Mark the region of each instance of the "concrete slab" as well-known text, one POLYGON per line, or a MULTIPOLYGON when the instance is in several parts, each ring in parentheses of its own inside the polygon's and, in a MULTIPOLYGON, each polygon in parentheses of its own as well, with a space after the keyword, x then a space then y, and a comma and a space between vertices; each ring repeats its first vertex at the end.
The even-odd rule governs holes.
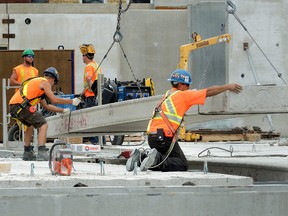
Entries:
MULTIPOLYGON (((226 175, 233 174, 231 166, 241 168, 243 175, 246 168, 261 169, 265 169, 272 176, 273 171, 277 171, 288 180, 284 173, 288 173, 288 164, 287 160, 288 152, 288 145, 285 140, 279 141, 272 141, 262 140, 258 142, 225 142, 209 143, 179 142, 182 148, 193 169, 188 172, 156 172, 152 171, 142 172, 138 168, 136 176, 134 172, 126 172, 125 163, 113 164, 105 164, 102 171, 99 163, 89 163, 79 162, 84 161, 87 156, 75 156, 74 169, 71 176, 53 176, 49 169, 48 162, 29 162, 21 160, 22 152, 16 152, 8 157, 0 159, 0 162, 11 163, 11 171, 6 173, 1 173, 0 180, 0 188, 29 187, 43 188, 66 187, 72 187, 78 183, 86 184, 90 187, 105 186, 153 186, 186 185, 184 184, 197 185, 230 186, 245 186, 253 184, 253 178, 238 175, 226 175), (213 165, 221 166, 230 171, 225 171, 226 174, 213 173, 213 165), (208 174, 203 174, 203 162, 208 162, 208 174), (31 170, 32 163, 35 168, 31 170), (208 149, 210 152, 209 156, 207 153, 208 149)), ((92 162, 96 159, 111 160, 116 159, 122 151, 131 150, 135 148, 149 148, 147 142, 138 146, 132 143, 125 143, 121 146, 112 146, 107 144, 101 152, 90 156, 90 160, 86 160, 92 162)))
MULTIPOLYGON (((109 133, 113 134, 118 133, 122 134, 140 132, 145 132, 148 122, 151 117, 154 107, 163 96, 159 95, 146 98, 125 101, 71 112, 71 115, 67 114, 50 117, 46 118, 49 126, 47 137, 68 136, 79 134, 86 134, 109 133)), ((288 101, 285 96, 288 94, 288 86, 248 86, 243 89, 242 93, 238 94, 226 92, 211 98, 207 98, 207 103, 203 106, 193 106, 187 113, 185 118, 186 124, 195 123, 211 120, 232 118, 236 118, 242 116, 254 114, 275 113, 287 113, 288 109, 287 105, 288 101), (247 99, 255 95, 258 95, 252 100, 247 99), (268 100, 263 100, 264 96, 268 100), (282 98, 280 101, 278 97, 282 98)))
POLYGON ((226 113, 247 113, 251 114, 256 113, 288 113, 288 100, 286 96, 288 92, 288 86, 262 85, 252 85, 250 86, 243 86, 243 91, 239 94, 235 94, 230 92, 226 92, 211 98, 207 98, 205 106, 200 106, 200 110, 199 113, 213 113, 217 114, 226 113))
POLYGON ((114 165, 108 164, 104 165, 105 175, 101 175, 101 169, 99 163, 87 163, 75 162, 73 163, 75 169, 70 176, 53 176, 50 171, 47 162, 28 162, 17 159, 4 161, 11 163, 11 172, 5 173, 1 173, 0 180, 0 188, 60 188, 70 188, 74 186, 78 183, 81 183, 89 187, 110 186, 123 186, 127 187, 136 186, 155 186, 190 185, 240 186, 248 186, 253 184, 253 178, 212 173, 204 174, 200 171, 196 172, 175 172, 167 173, 146 171, 141 173, 139 169, 136 176, 133 172, 127 172, 124 165, 114 165), (31 174, 31 163, 35 167, 33 176, 31 174))

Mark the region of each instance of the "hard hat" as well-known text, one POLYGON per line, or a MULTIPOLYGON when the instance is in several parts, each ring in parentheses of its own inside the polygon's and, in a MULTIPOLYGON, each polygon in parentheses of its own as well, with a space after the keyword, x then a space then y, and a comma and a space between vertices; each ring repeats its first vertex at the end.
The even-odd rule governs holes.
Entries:
POLYGON ((48 76, 46 75, 51 76, 51 74, 54 79, 54 83, 57 84, 59 80, 59 74, 57 70, 53 67, 51 67, 47 68, 43 73, 45 77, 45 75, 48 76))
POLYGON ((190 74, 185 70, 181 69, 178 69, 176 70, 172 73, 170 77, 167 81, 182 83, 191 85, 190 84, 192 83, 192 78, 190 74))
POLYGON ((81 44, 83 45, 79 45, 81 46, 79 47, 82 54, 83 55, 91 54, 95 54, 96 52, 94 46, 91 44, 81 44))
POLYGON ((23 57, 29 55, 33 55, 34 57, 34 53, 32 49, 27 49, 23 51, 22 56, 23 57))

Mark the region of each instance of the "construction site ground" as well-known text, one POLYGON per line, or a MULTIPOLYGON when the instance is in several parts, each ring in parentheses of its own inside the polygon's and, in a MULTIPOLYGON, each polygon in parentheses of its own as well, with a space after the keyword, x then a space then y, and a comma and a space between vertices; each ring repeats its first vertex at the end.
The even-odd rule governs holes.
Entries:
MULTIPOLYGON (((3 167, 0 178, 0 188, 27 187, 71 187, 81 183, 88 187, 103 186, 124 186, 183 185, 187 184, 196 185, 232 186, 245 185, 251 185, 255 182, 272 181, 287 181, 288 162, 287 158, 288 154, 288 144, 286 139, 281 139, 277 140, 260 140, 256 142, 241 141, 219 142, 179 142, 189 162, 189 172, 161 172, 151 171, 141 172, 139 168, 131 172, 127 172, 125 166, 127 153, 135 148, 149 148, 147 142, 125 142, 120 146, 112 146, 108 141, 99 153, 94 153, 90 155, 74 155, 74 169, 71 176, 53 176, 50 171, 47 161, 43 162, 33 161, 28 162, 21 159, 22 154, 22 150, 13 151, 0 148, 0 167, 3 167), (11 165, 11 170, 5 172, 5 166, 11 165)), ((51 147, 52 143, 47 145, 51 147)))
MULTIPOLYGON (((241 141, 219 142, 179 142, 189 161, 189 172, 163 172, 149 171, 141 172, 138 168, 131 172, 127 172, 125 167, 126 159, 118 155, 124 155, 135 148, 148 148, 147 142, 124 142, 122 146, 104 145, 102 151, 93 155, 75 156, 73 163, 74 167, 71 176, 62 176, 52 175, 49 169, 48 162, 26 161, 21 160, 22 150, 13 151, 0 148, 0 170, 2 170, 0 178, 0 203, 1 215, 17 216, 31 215, 31 207, 34 215, 48 216, 53 215, 57 216, 86 215, 155 215, 164 216, 177 214, 190 216, 192 212, 196 215, 224 216, 237 215, 268 215, 287 215, 287 201, 288 189, 287 184, 288 174, 288 147, 286 138, 279 140, 260 140, 256 142, 241 141), (168 207, 170 211, 164 211, 168 207)), ((47 145, 51 147, 51 143, 47 145)))

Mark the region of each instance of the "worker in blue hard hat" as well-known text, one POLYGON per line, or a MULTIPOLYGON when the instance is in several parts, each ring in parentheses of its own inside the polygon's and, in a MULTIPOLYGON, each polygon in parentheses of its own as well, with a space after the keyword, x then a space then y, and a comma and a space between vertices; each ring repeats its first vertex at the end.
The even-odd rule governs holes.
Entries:
POLYGON ((62 108, 55 106, 51 104, 47 104, 45 97, 47 96, 51 103, 56 104, 71 104, 75 106, 79 104, 81 100, 77 98, 71 99, 62 98, 55 96, 51 89, 53 85, 58 83, 59 79, 59 74, 57 70, 53 67, 48 67, 43 73, 44 76, 42 77, 31 78, 24 81, 20 86, 20 90, 15 93, 12 97, 9 102, 10 113, 13 118, 17 119, 27 127, 25 131, 24 142, 24 147, 23 160, 28 161, 32 161, 37 159, 39 161, 48 160, 48 153, 46 147, 46 137, 48 126, 47 122, 45 118, 41 113, 36 111, 36 105, 40 103, 43 108, 49 111, 53 112, 57 112, 61 113, 70 112, 69 108, 62 108), (38 151, 37 158, 34 152, 34 148, 31 144, 33 132, 34 128, 38 129, 38 151))
MULTIPOLYGON (((189 90, 190 85, 192 82, 192 77, 186 70, 178 69, 173 72, 168 80, 171 82, 172 88, 167 91, 165 95, 156 107, 147 128, 148 139, 148 143, 151 149, 147 155, 147 157, 141 162, 140 170, 144 171, 148 169, 162 171, 188 171, 188 163, 184 154, 177 141, 177 132, 183 120, 184 115, 189 108, 194 105, 201 105, 205 104, 205 99, 208 97, 214 96, 226 91, 231 91, 235 93, 240 93, 242 90, 242 86, 235 84, 229 84, 209 87, 201 90, 189 90)), ((140 165, 142 151, 136 148, 126 163, 126 167, 127 171, 132 171, 136 164, 140 165)))

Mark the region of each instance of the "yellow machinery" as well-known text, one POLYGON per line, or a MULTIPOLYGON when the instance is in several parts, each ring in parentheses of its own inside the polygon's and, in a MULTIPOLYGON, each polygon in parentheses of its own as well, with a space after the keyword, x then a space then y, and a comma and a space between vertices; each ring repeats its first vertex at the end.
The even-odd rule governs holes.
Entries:
POLYGON ((187 70, 188 68, 187 64, 189 56, 189 53, 197 49, 202 48, 220 43, 225 42, 229 43, 231 39, 231 35, 229 34, 225 34, 202 40, 201 36, 195 32, 193 32, 192 35, 192 37, 194 41, 193 43, 182 45, 180 48, 180 63, 178 64, 178 68, 187 70))
MULTIPOLYGON (((195 32, 193 32, 191 36, 194 41, 193 43, 182 45, 180 48, 180 63, 179 63, 177 68, 182 69, 188 70, 188 60, 190 52, 191 52, 197 49, 202 48, 220 43, 225 42, 229 43, 231 39, 231 35, 229 34, 225 34, 206 39, 202 40, 201 36, 195 32)), ((200 134, 192 133, 188 131, 186 131, 186 127, 183 121, 181 128, 180 127, 178 138, 182 141, 196 141, 200 139, 200 134)))

